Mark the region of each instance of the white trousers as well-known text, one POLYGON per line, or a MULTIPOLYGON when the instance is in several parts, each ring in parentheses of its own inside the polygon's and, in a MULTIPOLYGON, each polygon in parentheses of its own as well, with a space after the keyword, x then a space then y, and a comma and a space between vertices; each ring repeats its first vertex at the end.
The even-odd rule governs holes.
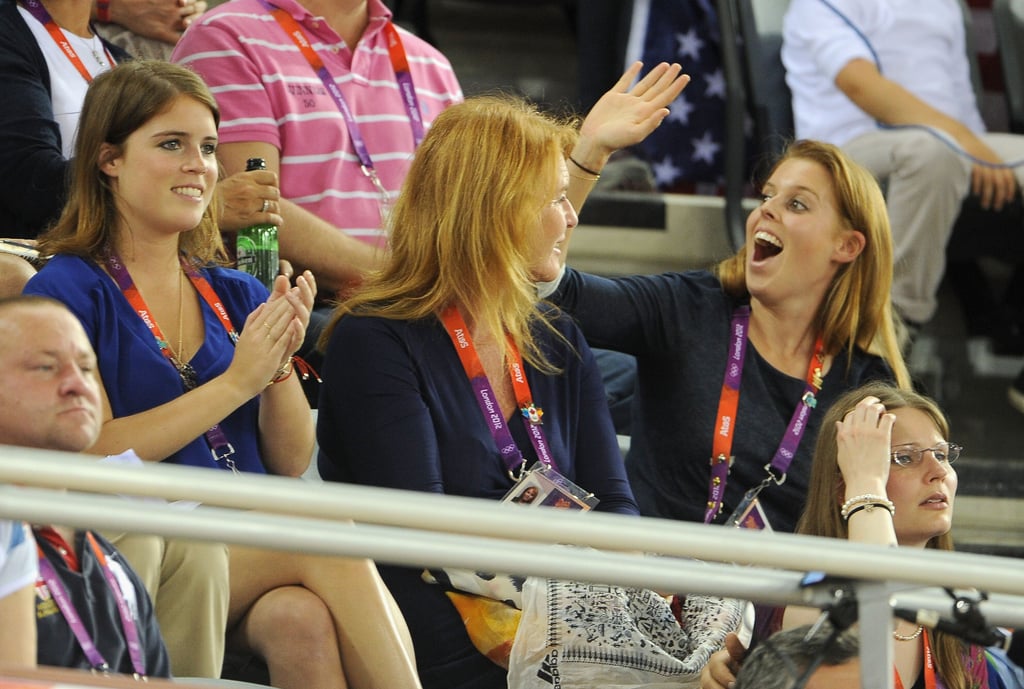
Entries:
MULTIPOLYGON (((964 199, 970 193, 971 163, 932 134, 918 129, 880 129, 857 137, 842 147, 848 155, 872 172, 887 187, 886 198, 894 244, 894 280, 892 297, 897 312, 906 319, 919 323, 930 321, 937 307, 936 294, 944 272, 947 243, 964 199)), ((982 140, 1008 163, 1024 162, 1024 136, 1001 133, 991 133, 981 136, 982 140)), ((1024 164, 1014 168, 1019 184, 1024 185, 1024 164)))

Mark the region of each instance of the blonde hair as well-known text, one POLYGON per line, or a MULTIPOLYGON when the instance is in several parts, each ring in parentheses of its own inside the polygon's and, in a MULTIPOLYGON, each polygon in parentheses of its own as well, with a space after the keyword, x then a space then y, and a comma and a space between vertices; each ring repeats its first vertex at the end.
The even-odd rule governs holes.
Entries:
POLYGON ((556 162, 570 150, 578 135, 574 121, 562 121, 541 112, 523 100, 507 96, 479 96, 449 107, 436 118, 416 154, 390 218, 390 258, 379 272, 370 276, 357 293, 337 307, 319 343, 323 349, 339 319, 348 314, 371 315, 390 319, 411 320, 431 317, 454 303, 466 309, 479 327, 497 336, 507 333, 529 363, 542 370, 553 371, 530 333, 533 324, 551 325, 540 308, 526 250, 539 225, 540 213, 558 185, 556 162))
MULTIPOLYGON (((817 330, 823 336, 826 353, 835 356, 848 345, 847 370, 852 363, 854 345, 887 361, 901 387, 911 387, 910 377, 899 346, 890 294, 893 276, 893 249, 890 225, 883 196, 875 178, 864 168, 850 159, 836 146, 818 141, 798 140, 790 144, 769 171, 768 177, 782 164, 791 160, 804 160, 820 164, 830 176, 840 215, 847 228, 861 232, 865 239, 864 249, 854 261, 839 267, 819 308, 816 320, 817 330)), ((718 264, 715 271, 726 292, 735 298, 749 298, 745 276, 747 246, 743 246, 737 253, 718 264)))
MULTIPOLYGON (((69 254, 100 260, 112 244, 118 226, 117 209, 109 178, 101 169, 103 162, 120 154, 129 136, 154 117, 168 110, 179 97, 190 98, 208 108, 217 125, 221 119, 216 101, 200 77, 186 68, 160 60, 130 60, 96 77, 90 85, 83 104, 71 168, 71 180, 67 204, 55 225, 40 238, 40 250, 44 255, 69 254), (111 156, 102 156, 104 144, 111 144, 115 149, 111 156)), ((179 235, 179 249, 196 264, 223 263, 227 260, 217 223, 218 200, 215 193, 198 226, 179 235)))
MULTIPOLYGON (((796 527, 796 533, 844 539, 848 537, 847 525, 840 515, 841 497, 844 485, 838 462, 837 424, 867 396, 875 396, 888 411, 905 408, 917 410, 925 414, 944 438, 949 439, 949 422, 935 401, 910 389, 898 388, 885 382, 872 382, 845 393, 834 402, 824 416, 817 440, 810 474, 806 505, 796 527)), ((954 637, 934 631, 936 661, 939 672, 949 689, 970 689, 968 675, 965 669, 965 644, 954 637)), ((950 551, 954 549, 952 535, 948 532, 932 538, 925 545, 929 548, 950 551)))

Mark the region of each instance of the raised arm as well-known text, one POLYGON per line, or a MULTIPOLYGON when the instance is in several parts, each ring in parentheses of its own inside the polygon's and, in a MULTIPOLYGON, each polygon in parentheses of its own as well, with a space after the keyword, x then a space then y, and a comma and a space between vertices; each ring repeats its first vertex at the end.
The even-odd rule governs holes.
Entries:
MULTIPOLYGON (((863 399, 837 426, 838 462, 845 486, 844 500, 850 500, 858 496, 871 495, 887 499, 887 484, 890 470, 891 438, 895 416, 889 413, 876 397, 869 396, 863 399)), ((859 510, 847 519, 848 539, 857 542, 896 546, 897 542, 892 515, 885 509, 859 510)))
POLYGON ((568 196, 577 211, 581 209, 596 180, 582 168, 595 172, 601 171, 614 151, 640 142, 656 129, 669 113, 668 107, 679 95, 688 83, 690 76, 681 73, 681 67, 677 64, 660 63, 634 84, 642 66, 642 62, 634 62, 624 73, 613 87, 601 97, 588 114, 581 127, 580 138, 572 153, 573 164, 570 160, 570 183, 568 196))
MULTIPOLYGON (((895 417, 888 413, 877 397, 867 396, 837 424, 838 464, 844 482, 844 493, 836 498, 845 501, 865 496, 887 499, 887 485, 890 467, 891 438, 895 417)), ((897 546, 897 541, 892 514, 885 508, 858 509, 847 520, 848 540, 857 542, 891 546, 897 546)), ((782 627, 790 628, 814 622, 821 614, 818 609, 791 606, 786 609, 782 627)))

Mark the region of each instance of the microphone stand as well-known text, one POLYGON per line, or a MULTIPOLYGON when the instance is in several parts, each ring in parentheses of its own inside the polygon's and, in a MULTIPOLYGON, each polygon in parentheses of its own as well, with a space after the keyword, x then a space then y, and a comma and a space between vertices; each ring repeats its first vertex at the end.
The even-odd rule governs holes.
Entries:
MULTIPOLYGON (((891 596, 897 588, 884 583, 836 581, 825 578, 815 586, 830 586, 833 599, 823 607, 822 614, 806 635, 809 640, 826 620, 831 623, 833 630, 823 647, 823 654, 839 635, 860 619, 859 652, 861 659, 869 658, 871 662, 860 664, 862 688, 893 688, 893 645, 890 633, 892 616, 898 617, 937 631, 953 635, 973 645, 1007 647, 1007 634, 997 627, 988 625, 979 605, 989 597, 983 592, 975 599, 956 594, 952 589, 945 589, 952 599, 951 620, 944 618, 934 611, 891 607, 891 596)), ((791 689, 803 689, 813 673, 823 661, 820 656, 811 661, 793 685, 791 689)))
MULTIPOLYGON (((823 607, 823 615, 819 622, 836 615, 832 622, 838 630, 837 634, 859 620, 858 634, 860 658, 869 658, 871 662, 861 664, 861 689, 893 689, 893 675, 894 655, 891 634, 893 612, 890 599, 896 591, 907 589, 907 585, 888 582, 874 582, 839 580, 814 573, 806 578, 814 583, 805 583, 805 588, 826 588, 831 591, 833 600, 823 607)), ((792 689, 803 689, 810 676, 820 663, 819 659, 807 668, 792 689)), ((808 600, 815 598, 809 594, 808 600)))
POLYGON ((933 610, 915 610, 904 608, 895 608, 892 613, 898 617, 937 631, 953 635, 969 643, 985 647, 990 646, 1005 647, 1007 640, 1007 634, 997 627, 988 625, 979 604, 989 598, 983 591, 976 600, 956 594, 953 590, 947 588, 946 591, 953 600, 951 613, 952 620, 945 619, 933 610))

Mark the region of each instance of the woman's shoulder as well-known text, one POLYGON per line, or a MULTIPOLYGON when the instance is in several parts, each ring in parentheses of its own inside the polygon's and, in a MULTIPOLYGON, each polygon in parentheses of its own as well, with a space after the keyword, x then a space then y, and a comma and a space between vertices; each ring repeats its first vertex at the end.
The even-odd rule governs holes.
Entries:
POLYGON ((118 328, 113 325, 119 320, 122 308, 127 308, 127 301, 122 298, 117 284, 91 259, 70 255, 57 255, 50 259, 47 263, 26 285, 24 293, 50 297, 64 303, 81 322, 94 347, 98 347, 98 339, 104 337, 117 337, 118 328))
POLYGON ((337 327, 352 332, 386 331, 399 332, 414 332, 426 329, 432 329, 439 326, 440 321, 434 317, 414 319, 407 319, 389 318, 377 315, 354 313, 347 313, 338 320, 337 327))
POLYGON ((19 29, 11 34, 6 34, 4 42, 9 48, 12 41, 20 43, 26 39, 30 41, 35 42, 29 29, 22 18, 18 8, 18 4, 17 0, 0 0, 0 26, 7 27, 15 26, 19 29))
POLYGON ((547 359, 557 367, 566 371, 571 371, 592 357, 589 345, 582 331, 576 322, 569 314, 549 305, 541 305, 542 315, 556 332, 540 324, 535 324, 531 329, 532 335, 547 359))
POLYGON ((48 274, 53 275, 55 271, 87 270, 97 265, 96 262, 84 257, 72 254, 56 254, 48 259, 43 267, 39 269, 39 274, 48 274))
POLYGON ((416 319, 400 319, 388 318, 375 315, 353 314, 345 314, 337 322, 331 335, 329 347, 350 349, 354 347, 372 349, 381 345, 386 341, 396 342, 409 351, 418 349, 439 340, 445 343, 447 336, 436 317, 416 319))
POLYGON ((83 292, 88 290, 94 285, 101 282, 104 276, 102 272, 93 261, 79 256, 62 254, 54 256, 30 279, 24 293, 43 294, 59 297, 63 300, 66 295, 63 291, 66 287, 74 286, 76 292, 83 292))
MULTIPOLYGON (((14 0, 0 0, 0 28, 3 32, 4 39, 0 44, 0 55, 4 55, 9 59, 16 54, 35 63, 35 66, 45 66, 45 58, 33 34, 18 9, 18 3, 14 0)), ((47 69, 45 80, 48 87, 49 79, 49 74, 47 69)))

